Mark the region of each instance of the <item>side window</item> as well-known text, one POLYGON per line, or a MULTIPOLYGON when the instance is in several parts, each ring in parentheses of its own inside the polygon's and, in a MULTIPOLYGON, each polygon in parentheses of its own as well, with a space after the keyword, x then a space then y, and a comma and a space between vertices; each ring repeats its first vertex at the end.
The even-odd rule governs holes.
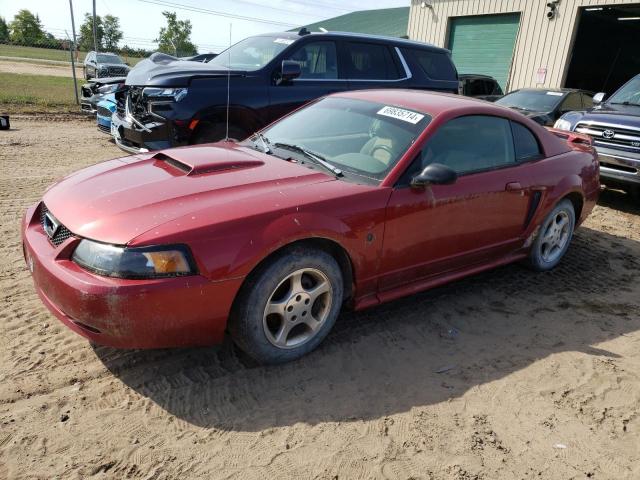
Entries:
POLYGON ((303 46, 292 54, 288 59, 298 62, 301 67, 301 79, 338 79, 338 69, 336 47, 334 42, 330 41, 322 41, 320 42, 312 42, 303 46))
POLYGON ((421 68, 427 77, 436 80, 452 80, 457 77, 457 73, 449 56, 443 53, 426 50, 413 49, 411 52, 415 60, 421 68))
POLYGON ((581 94, 582 96, 583 104, 583 108, 585 109, 589 109, 593 107, 594 106, 593 102, 593 98, 591 95, 585 94, 581 94))
POLYGON ((567 97, 563 102, 560 108, 560 112, 565 112, 577 110, 582 110, 582 102, 580 98, 580 94, 576 93, 570 93, 567 97))
POLYGON ((443 164, 462 174, 499 168, 515 164, 514 148, 510 124, 509 120, 492 116, 472 115, 454 119, 443 125, 428 142, 423 150, 421 168, 433 163, 443 164))
POLYGON ((488 80, 490 86, 489 91, 490 96, 491 95, 502 95, 503 93, 501 88, 498 82, 493 80, 488 80))
POLYGON ((349 42, 347 47, 348 51, 348 78, 357 79, 391 80, 401 78, 395 63, 387 46, 375 44, 349 42))
POLYGON ((528 128, 521 124, 516 122, 511 122, 514 143, 516 162, 522 162, 538 158, 541 156, 541 149, 535 136, 528 128))

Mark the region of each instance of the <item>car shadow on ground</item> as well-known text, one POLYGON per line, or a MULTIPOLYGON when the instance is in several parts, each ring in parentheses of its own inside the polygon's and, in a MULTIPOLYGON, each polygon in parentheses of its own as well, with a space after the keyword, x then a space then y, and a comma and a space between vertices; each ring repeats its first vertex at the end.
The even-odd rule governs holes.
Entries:
POLYGON ((551 273, 535 273, 520 265, 511 265, 362 312, 342 314, 331 334, 319 349, 301 360, 285 365, 264 367, 250 364, 228 344, 218 348, 140 351, 123 351, 97 346, 94 352, 117 378, 173 415, 196 426, 243 431, 255 431, 302 422, 313 425, 322 422, 343 422, 376 419, 458 397, 473 388, 508 376, 551 354, 569 351, 614 358, 618 356, 596 346, 601 343, 640 329, 637 283, 640 275, 640 243, 581 227, 563 263, 551 273))
POLYGON ((640 215, 640 198, 635 198, 630 194, 624 191, 605 188, 600 194, 598 204, 602 206, 607 207, 630 214, 640 215))

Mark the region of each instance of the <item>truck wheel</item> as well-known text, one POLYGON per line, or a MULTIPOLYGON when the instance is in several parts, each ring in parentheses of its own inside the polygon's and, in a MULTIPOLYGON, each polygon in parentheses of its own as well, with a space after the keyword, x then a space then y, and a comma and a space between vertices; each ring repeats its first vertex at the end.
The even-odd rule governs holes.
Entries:
POLYGON ((532 246, 529 258, 529 264, 534 270, 541 271, 545 271, 553 269, 560 261, 565 254, 571 242, 575 225, 575 213, 573 205, 570 200, 566 199, 559 202, 556 206, 544 220, 541 225, 539 232, 532 246))
MULTIPOLYGON (((224 122, 213 123, 209 122, 203 122, 198 126, 193 139, 192 144, 212 143, 220 141, 224 139, 226 134, 226 126, 224 122)), ((248 135, 245 131, 235 126, 229 124, 229 138, 233 140, 238 141, 245 139, 248 135)))
POLYGON ((340 267, 332 256, 322 251, 303 247, 295 247, 286 251, 248 277, 233 307, 228 327, 231 337, 239 348, 259 363, 274 364, 292 361, 314 350, 328 334, 335 322, 341 309, 343 297, 343 280, 340 267))

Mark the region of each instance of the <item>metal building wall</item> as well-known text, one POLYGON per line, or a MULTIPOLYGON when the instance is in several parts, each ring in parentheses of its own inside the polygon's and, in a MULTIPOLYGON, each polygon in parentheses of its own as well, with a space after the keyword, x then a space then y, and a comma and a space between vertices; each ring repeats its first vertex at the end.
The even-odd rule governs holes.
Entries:
POLYGON ((639 3, 640 0, 561 0, 555 18, 550 21, 546 15, 548 11, 546 5, 549 0, 426 0, 433 8, 421 8, 422 0, 412 0, 408 28, 408 35, 410 39, 431 43, 443 47, 448 47, 449 17, 521 12, 521 19, 519 33, 515 43, 513 63, 510 75, 509 90, 526 87, 560 87, 563 83, 576 30, 576 23, 579 7, 615 5, 639 3), (547 68, 546 78, 543 84, 536 84, 536 73, 539 68, 547 68))

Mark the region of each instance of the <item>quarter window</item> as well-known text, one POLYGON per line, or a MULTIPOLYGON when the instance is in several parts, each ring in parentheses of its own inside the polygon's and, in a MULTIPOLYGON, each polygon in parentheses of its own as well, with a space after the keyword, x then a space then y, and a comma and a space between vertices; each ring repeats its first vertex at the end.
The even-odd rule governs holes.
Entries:
POLYGON ((443 125, 428 142, 423 150, 421 161, 423 168, 432 163, 442 164, 461 174, 499 168, 515 164, 515 157, 510 122, 503 118, 488 116, 475 115, 456 118, 443 125))
POLYGON ((514 143, 515 151, 516 161, 521 162, 539 158, 541 154, 540 148, 537 140, 534 134, 526 127, 516 122, 511 122, 514 143))
POLYGON ((301 68, 301 74, 300 78, 307 79, 338 79, 338 73, 337 56, 335 43, 330 41, 308 43, 293 53, 289 59, 298 62, 301 68))
POLYGON ((390 80, 399 79, 400 77, 398 69, 388 48, 383 45, 363 43, 356 43, 350 42, 348 45, 348 60, 349 58, 348 72, 349 78, 356 79, 390 80))
POLYGON ((457 78, 457 74, 449 56, 443 53, 435 52, 427 50, 412 49, 411 51, 416 61, 427 76, 432 79, 439 80, 451 80, 457 78))

